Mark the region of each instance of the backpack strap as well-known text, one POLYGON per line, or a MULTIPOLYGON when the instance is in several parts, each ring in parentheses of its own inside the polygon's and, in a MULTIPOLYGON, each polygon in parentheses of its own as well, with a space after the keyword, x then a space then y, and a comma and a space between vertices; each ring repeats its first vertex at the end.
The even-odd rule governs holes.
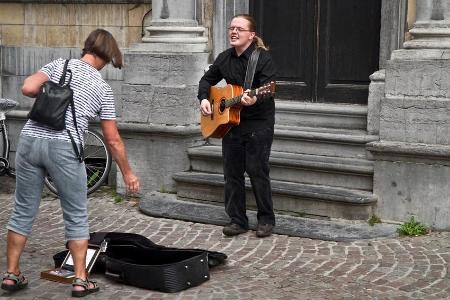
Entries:
POLYGON ((66 85, 70 85, 71 80, 72 78, 72 74, 71 70, 66 69, 68 68, 69 59, 66 59, 65 62, 62 74, 59 81, 59 85, 62 86, 66 85), (69 79, 67 83, 68 84, 65 84, 66 76, 67 73, 71 74, 70 75, 69 79))
MULTIPOLYGON (((80 146, 80 150, 78 150, 78 147, 69 129, 66 129, 67 132, 71 140, 72 145, 74 149, 76 156, 80 163, 82 163, 84 159, 84 148, 82 144, 80 146)), ((73 118, 73 122, 80 142, 81 144, 82 142, 78 128, 76 119, 76 115, 74 106, 74 102, 72 98, 70 104, 73 118)))
MULTIPOLYGON (((66 69, 68 68, 69 59, 66 59, 64 64, 63 73, 60 79, 59 84, 60 86, 67 85, 65 86, 70 86, 71 80, 72 78, 72 74, 71 70, 66 69), (68 74, 69 72, 70 76, 67 83, 65 85, 65 80, 67 72, 68 74)), ((84 159, 84 149, 82 144, 80 146, 80 151, 69 129, 66 129, 67 132, 70 138, 73 148, 75 152, 76 156, 80 163, 82 163, 84 159)), ((80 143, 82 143, 81 136, 80 135, 77 124, 76 118, 75 107, 73 99, 73 97, 70 101, 70 103, 72 114, 74 126, 76 130, 80 143)))

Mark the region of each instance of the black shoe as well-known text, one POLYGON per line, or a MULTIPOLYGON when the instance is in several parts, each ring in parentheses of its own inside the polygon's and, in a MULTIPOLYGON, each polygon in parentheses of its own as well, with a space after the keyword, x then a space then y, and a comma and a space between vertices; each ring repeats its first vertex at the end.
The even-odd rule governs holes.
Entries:
POLYGON ((223 227, 223 234, 227 236, 235 236, 244 233, 248 231, 248 229, 246 229, 237 224, 233 223, 231 223, 223 227))
POLYGON ((271 236, 274 225, 270 224, 258 224, 256 234, 256 236, 262 238, 262 237, 266 237, 271 236))

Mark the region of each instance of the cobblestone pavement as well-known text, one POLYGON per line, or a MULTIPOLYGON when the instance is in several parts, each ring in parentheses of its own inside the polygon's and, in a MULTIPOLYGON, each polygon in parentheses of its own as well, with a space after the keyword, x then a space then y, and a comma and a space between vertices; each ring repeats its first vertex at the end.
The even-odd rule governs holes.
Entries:
MULTIPOLYGON (((131 202, 115 203, 113 193, 105 189, 89 199, 91 231, 119 231, 139 233, 162 245, 191 248, 195 247, 225 252, 229 256, 227 264, 211 270, 211 279, 199 286, 178 293, 168 294, 118 284, 96 273, 91 277, 100 283, 101 291, 86 298, 91 299, 289 299, 450 299, 450 277, 447 271, 450 261, 450 234, 446 232, 435 232, 423 237, 389 239, 349 242, 333 242, 278 235, 263 239, 256 238, 253 231, 234 238, 222 237, 221 227, 174 220, 153 218, 139 212, 136 205, 131 202)), ((45 196, 41 204, 40 214, 35 223, 33 232, 22 258, 22 271, 28 276, 30 283, 28 289, 12 294, 1 291, 0 298, 21 299, 61 299, 70 298, 70 286, 39 279, 40 271, 52 267, 52 254, 64 249, 63 226, 59 202, 50 196, 45 196)), ((4 188, 6 179, 0 176, 0 254, 0 269, 5 271, 6 225, 12 205, 13 197, 11 190, 4 188)))

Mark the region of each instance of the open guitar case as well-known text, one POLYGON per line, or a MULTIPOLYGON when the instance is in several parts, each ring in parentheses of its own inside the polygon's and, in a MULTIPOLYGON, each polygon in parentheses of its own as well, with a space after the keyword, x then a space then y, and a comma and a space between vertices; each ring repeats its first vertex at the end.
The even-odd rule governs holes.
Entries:
MULTIPOLYGON (((107 246, 97 259, 92 270, 93 273, 101 273, 118 282, 147 289, 173 293, 201 284, 209 279, 209 269, 224 263, 227 257, 224 253, 199 249, 188 249, 172 248, 158 245, 142 235, 132 233, 112 232, 95 232, 90 234, 89 245, 107 246)), ((67 249, 54 255, 55 268, 60 267, 68 252, 67 249)))

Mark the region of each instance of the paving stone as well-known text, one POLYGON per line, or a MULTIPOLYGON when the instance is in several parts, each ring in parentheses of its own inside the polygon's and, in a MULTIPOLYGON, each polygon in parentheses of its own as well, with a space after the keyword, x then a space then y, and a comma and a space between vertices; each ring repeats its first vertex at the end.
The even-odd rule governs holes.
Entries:
MULTIPOLYGON (((208 299, 232 300, 257 299, 431 299, 450 299, 450 276, 447 271, 450 264, 450 232, 433 232, 425 236, 384 238, 338 242, 275 234, 268 238, 258 239, 253 231, 231 238, 223 237, 221 226, 152 217, 144 214, 131 202, 115 203, 113 193, 106 187, 89 198, 90 224, 91 230, 125 231, 141 234, 162 245, 189 248, 197 247, 226 253, 229 257, 227 264, 211 270, 211 279, 199 286, 177 293, 164 293, 123 285, 112 281, 99 274, 93 274, 92 278, 100 283, 101 291, 86 299, 181 299, 185 300, 208 299)), ((35 222, 33 231, 22 257, 22 269, 31 281, 27 289, 14 294, 0 291, 0 298, 17 299, 70 299, 70 286, 39 279, 39 272, 53 266, 52 255, 64 248, 64 232, 59 202, 52 194, 44 193, 39 215, 35 222)), ((14 182, 4 177, 0 177, 0 253, 6 253, 6 226, 13 203, 14 182)), ((6 269, 6 257, 0 254, 0 272, 6 269)))

